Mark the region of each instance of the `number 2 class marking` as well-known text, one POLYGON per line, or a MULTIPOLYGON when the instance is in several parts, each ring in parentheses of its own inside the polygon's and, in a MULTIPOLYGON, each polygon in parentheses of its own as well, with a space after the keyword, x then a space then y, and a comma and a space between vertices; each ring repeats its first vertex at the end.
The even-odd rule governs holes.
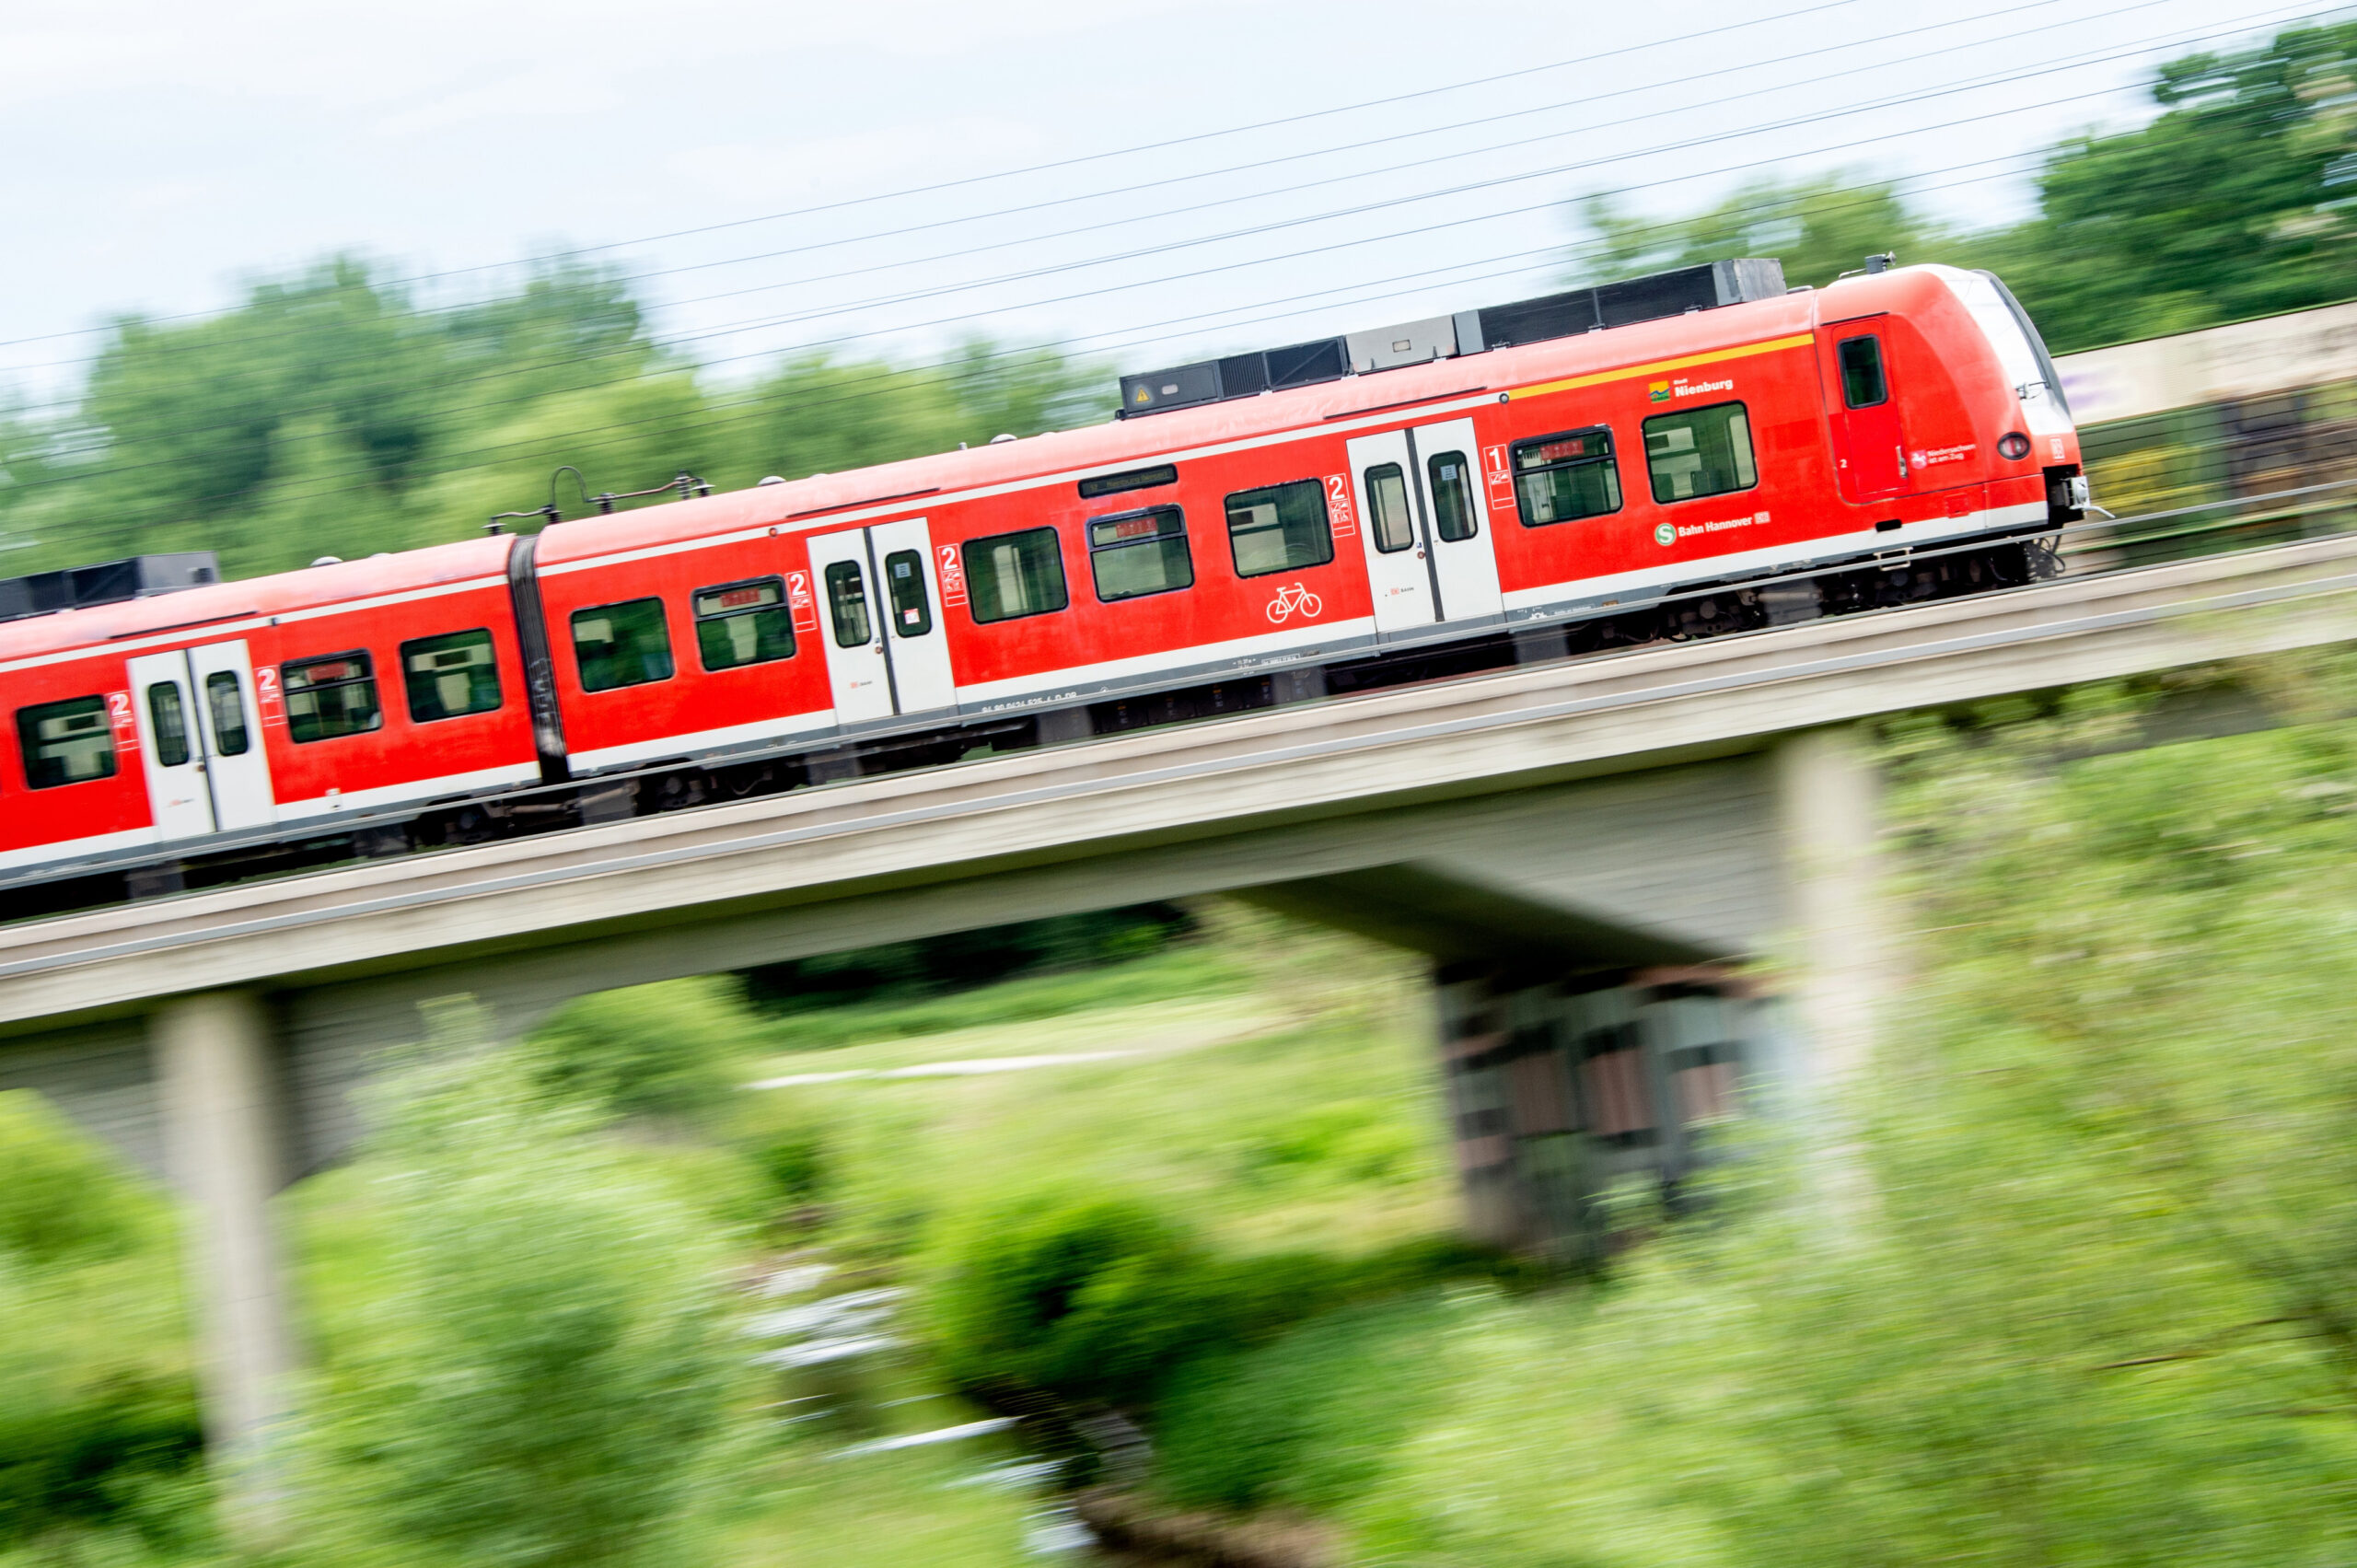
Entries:
POLYGON ((1348 536, 1355 533, 1355 520, 1350 496, 1347 475, 1339 473, 1327 476, 1325 480, 1329 510, 1332 517, 1332 531, 1338 536, 1348 536))

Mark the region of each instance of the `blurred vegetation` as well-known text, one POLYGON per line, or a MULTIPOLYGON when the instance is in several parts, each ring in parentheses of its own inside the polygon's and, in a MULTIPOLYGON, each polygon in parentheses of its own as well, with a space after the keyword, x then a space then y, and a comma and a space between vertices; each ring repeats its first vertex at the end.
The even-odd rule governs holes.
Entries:
POLYGON ((688 470, 725 488, 883 462, 1101 418, 1103 376, 1043 351, 1005 351, 977 338, 929 366, 807 355, 773 365, 746 384, 724 384, 655 339, 640 305, 615 273, 568 264, 544 266, 518 294, 471 302, 428 305, 374 263, 342 256, 296 277, 257 285, 242 307, 198 322, 121 321, 94 362, 77 403, 50 414, 0 404, 0 533, 40 542, 5 557, 10 574, 146 551, 214 549, 232 577, 297 567, 324 553, 349 558, 476 536, 491 514, 540 505, 559 464, 577 464, 596 490, 642 490, 688 470))
POLYGON ((1702 213, 1664 218, 1604 200, 1582 203, 1580 280, 1592 282, 1742 254, 1782 257, 1788 282, 1823 286, 1872 253, 1896 250, 1901 261, 1938 261, 1996 271, 2020 297, 2056 354, 2335 302, 2357 296, 2357 23, 2292 28, 2248 52, 2192 53, 2160 67, 2151 88, 2159 114, 2134 132, 2077 135, 2049 152, 2038 180, 2038 212, 2018 226, 1984 233, 1959 232, 1928 218, 1906 200, 1903 185, 1862 169, 1794 180, 1754 180, 1702 213))

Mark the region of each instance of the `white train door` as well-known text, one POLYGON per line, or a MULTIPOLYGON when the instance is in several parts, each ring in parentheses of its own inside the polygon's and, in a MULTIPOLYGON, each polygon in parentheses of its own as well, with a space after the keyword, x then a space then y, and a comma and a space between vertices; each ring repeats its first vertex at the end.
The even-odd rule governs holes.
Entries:
POLYGON ((153 819, 160 837, 167 841, 204 835, 215 830, 211 798, 204 776, 203 746, 197 732, 187 654, 177 651, 141 656, 127 660, 133 706, 153 819))
POLYGON ((270 825, 276 820, 273 788, 261 729, 255 683, 246 642, 239 640, 195 647, 188 651, 200 735, 203 743, 216 828, 224 831, 270 825))
POLYGON ((239 640, 127 660, 134 713, 153 815, 161 838, 170 840, 268 825, 275 820, 274 796, 259 726, 253 679, 245 643, 239 640))
POLYGON ((1364 525, 1360 531, 1374 595, 1377 633, 1395 634, 1440 622, 1475 622, 1502 616, 1503 603, 1491 534, 1492 522, 1478 469, 1479 453, 1470 419, 1459 419, 1352 439, 1347 446, 1364 525))
POLYGON ((956 696, 940 615, 943 598, 925 519, 915 518, 812 537, 808 545, 819 608, 819 633, 825 649, 838 724, 854 725, 950 707, 956 696))

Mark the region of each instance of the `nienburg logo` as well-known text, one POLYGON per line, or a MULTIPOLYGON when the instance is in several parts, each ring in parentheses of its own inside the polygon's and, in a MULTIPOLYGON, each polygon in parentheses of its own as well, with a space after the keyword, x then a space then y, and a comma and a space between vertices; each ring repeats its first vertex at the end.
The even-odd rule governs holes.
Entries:
POLYGON ((1671 383, 1667 380, 1656 380, 1648 385, 1649 399, 1655 403, 1669 401, 1671 394, 1671 383))

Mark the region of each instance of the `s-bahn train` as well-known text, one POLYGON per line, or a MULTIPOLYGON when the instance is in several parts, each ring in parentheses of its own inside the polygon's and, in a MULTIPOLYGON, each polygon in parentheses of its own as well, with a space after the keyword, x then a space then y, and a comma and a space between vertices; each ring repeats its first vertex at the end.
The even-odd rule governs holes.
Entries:
POLYGON ((1122 378, 1122 418, 1107 424, 378 557, 29 615, 1 624, 0 903, 33 911, 37 882, 115 877, 113 896, 304 863, 610 818, 804 783, 1533 656, 1740 629, 2031 580, 2053 559, 2039 540, 2087 505, 2076 431, 2035 326, 1994 276, 1940 266, 1874 267, 1821 289, 1785 289, 1778 262, 1741 260, 1122 378))

